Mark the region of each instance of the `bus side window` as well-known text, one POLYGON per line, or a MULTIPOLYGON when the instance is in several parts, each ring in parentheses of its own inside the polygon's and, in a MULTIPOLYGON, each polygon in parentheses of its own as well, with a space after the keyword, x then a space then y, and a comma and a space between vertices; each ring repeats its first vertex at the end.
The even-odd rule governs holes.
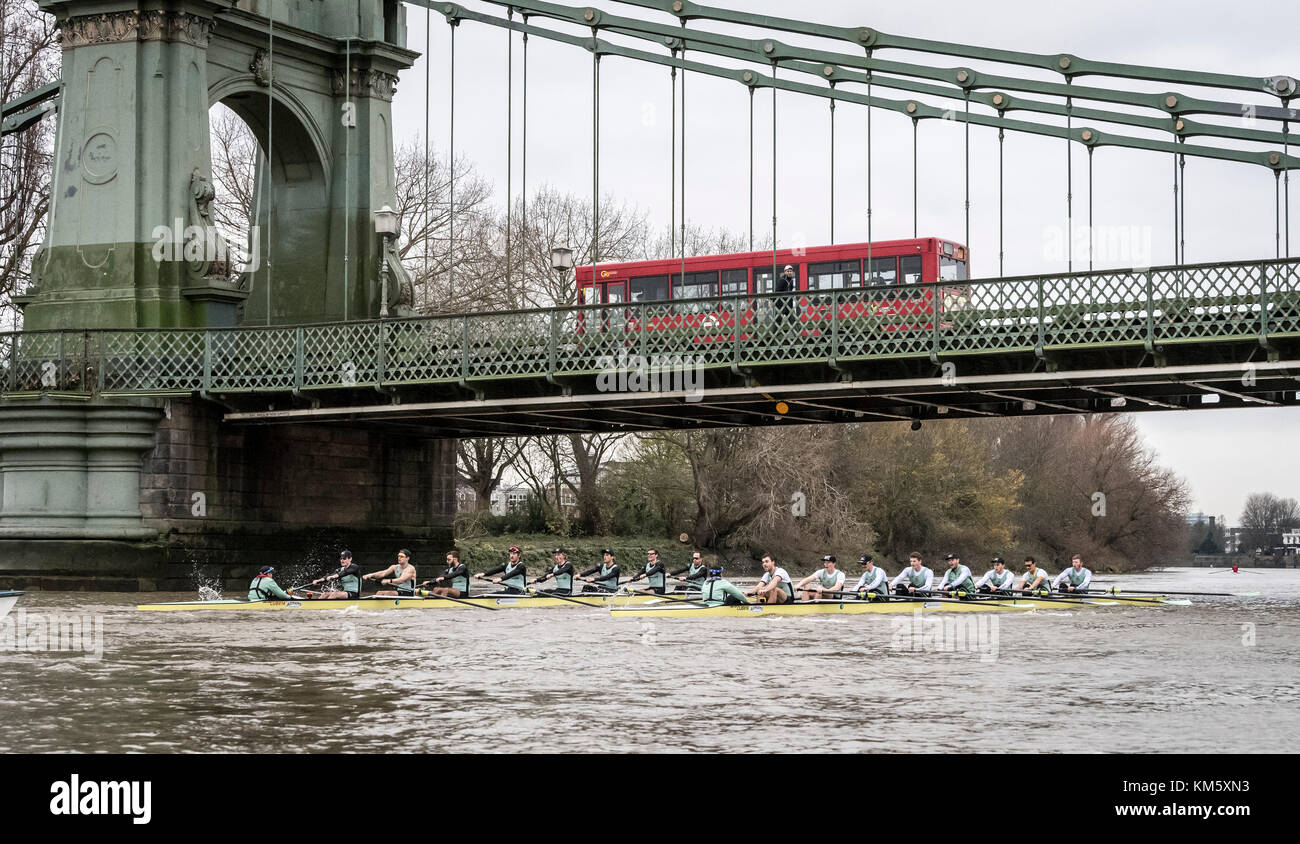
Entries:
POLYGON ((967 266, 965 261, 946 256, 939 256, 939 281, 958 281, 967 280, 967 266))
POLYGON ((668 299, 668 277, 664 275, 632 278, 630 282, 630 297, 632 302, 641 302, 662 301, 668 299))
MULTIPOLYGON (((865 286, 869 288, 887 288, 893 286, 897 280, 897 257, 873 257, 870 261, 870 272, 868 273, 865 286)), ((886 298, 889 294, 882 290, 869 294, 869 298, 878 300, 886 298)))
POLYGON ((774 293, 774 277, 772 267, 769 265, 764 267, 757 267, 753 269, 754 279, 754 290, 755 294, 774 293))
MULTIPOLYGON (((900 283, 904 285, 919 285, 922 281, 922 255, 908 255, 900 258, 901 270, 901 276, 900 283)), ((915 297, 921 296, 921 290, 913 289, 904 295, 915 297)))
POLYGON ((722 271, 721 280, 721 295, 727 296, 748 294, 748 269, 729 269, 722 271))
POLYGON ((859 287, 860 283, 861 264, 855 260, 812 264, 808 265, 808 290, 828 290, 859 287))
POLYGON ((589 285, 582 288, 582 301, 584 305, 596 305, 601 304, 601 299, 600 288, 594 285, 589 285))

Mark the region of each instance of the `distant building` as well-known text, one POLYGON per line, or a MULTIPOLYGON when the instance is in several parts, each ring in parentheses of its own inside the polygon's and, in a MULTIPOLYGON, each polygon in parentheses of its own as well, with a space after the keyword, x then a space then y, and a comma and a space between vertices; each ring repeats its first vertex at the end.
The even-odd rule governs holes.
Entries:
MULTIPOLYGON (((526 502, 535 492, 527 485, 522 483, 506 484, 502 483, 491 495, 489 510, 493 515, 502 516, 513 510, 526 506, 526 502)), ((474 510, 477 499, 475 492, 467 486, 461 485, 457 490, 458 512, 468 512, 474 510)), ((573 490, 566 483, 560 486, 560 503, 562 507, 571 508, 577 506, 577 499, 573 490)), ((571 480, 576 484, 577 478, 571 480)))
POLYGON ((1195 525, 1199 523, 1204 523, 1213 526, 1215 523, 1215 517, 1199 512, 1186 515, 1186 521, 1188 525, 1195 525))

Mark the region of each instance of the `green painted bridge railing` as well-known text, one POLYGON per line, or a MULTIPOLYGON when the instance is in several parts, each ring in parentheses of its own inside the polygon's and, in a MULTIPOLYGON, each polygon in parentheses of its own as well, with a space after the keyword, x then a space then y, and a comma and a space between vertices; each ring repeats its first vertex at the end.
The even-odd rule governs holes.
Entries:
POLYGON ((0 386, 6 399, 58 392, 110 396, 162 396, 192 394, 281 393, 453 383, 467 386, 506 379, 558 379, 674 363, 733 369, 820 362, 834 366, 895 358, 928 358, 934 362, 964 355, 996 355, 1139 346, 1152 351, 1173 344, 1255 341, 1267 348, 1276 340, 1300 338, 1300 260, 1269 260, 915 285, 856 287, 799 293, 438 316, 294 326, 210 329, 38 331, 0 335, 0 386))

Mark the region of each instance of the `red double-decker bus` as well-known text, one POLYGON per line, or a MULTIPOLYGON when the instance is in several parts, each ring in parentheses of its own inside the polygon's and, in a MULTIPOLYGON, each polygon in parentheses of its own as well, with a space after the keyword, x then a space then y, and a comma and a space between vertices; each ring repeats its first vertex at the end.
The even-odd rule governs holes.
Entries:
MULTIPOLYGON (((805 332, 818 332, 817 323, 830 319, 834 307, 840 319, 888 315, 906 317, 898 322, 918 327, 917 318, 950 308, 964 298, 964 291, 944 290, 942 283, 968 279, 968 251, 965 246, 938 237, 816 247, 776 252, 775 271, 780 275, 786 265, 793 266, 801 294, 797 311, 805 332)), ((703 301, 732 296, 774 293, 773 252, 767 251, 685 258, 685 275, 681 258, 605 264, 576 268, 579 301, 585 305, 628 303, 669 303, 646 311, 645 329, 719 328, 734 323, 734 310, 723 303, 703 301)), ((747 323, 750 309, 746 308, 741 324, 747 323)), ((634 321, 638 318, 629 310, 628 318, 634 321)))

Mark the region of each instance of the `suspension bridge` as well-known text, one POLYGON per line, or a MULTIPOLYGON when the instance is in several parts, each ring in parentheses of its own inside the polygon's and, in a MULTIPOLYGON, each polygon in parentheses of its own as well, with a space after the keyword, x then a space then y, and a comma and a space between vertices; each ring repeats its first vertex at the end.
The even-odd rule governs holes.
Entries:
MULTIPOLYGON (((0 465, 5 491, 0 537, 152 541, 162 531, 197 532, 191 498, 150 494, 171 484, 215 499, 239 497, 202 449, 240 437, 234 452, 312 453, 323 436, 349 458, 400 449, 430 477, 452 475, 445 438, 761 425, 1292 405, 1300 403, 1300 261, 1290 256, 1289 173, 1300 165, 1289 141, 1297 79, 1133 65, 1063 53, 1028 53, 738 11, 675 0, 626 0, 579 7, 532 0, 487 0, 473 8, 424 0, 364 0, 299 9, 260 0, 197 0, 181 10, 78 0, 41 0, 61 24, 63 79, 3 104, 3 133, 16 136, 56 113, 53 201, 31 288, 14 297, 25 328, 0 337, 0 465), (388 232, 374 223, 394 201, 393 126, 397 82, 421 54, 405 42, 408 8, 450 27, 445 70, 426 60, 425 126, 431 87, 446 84, 448 151, 454 192, 459 112, 456 31, 471 26, 500 32, 506 69, 506 197, 528 196, 529 42, 540 38, 590 56, 592 264, 602 266, 601 151, 629 129, 602 124, 602 64, 618 61, 662 68, 672 89, 674 122, 664 150, 672 185, 671 257, 687 262, 687 87, 693 78, 729 79, 749 104, 748 238, 769 237, 773 274, 793 251, 779 240, 777 182, 792 155, 778 148, 778 114, 793 97, 827 102, 831 239, 835 240, 835 161, 860 156, 869 265, 880 158, 911 164, 912 196, 885 198, 892 211, 909 203, 913 237, 921 234, 919 138, 933 122, 963 127, 961 182, 965 243, 971 245, 971 131, 997 131, 997 276, 893 286, 887 304, 863 286, 664 301, 620 301, 514 312, 422 315, 410 310, 409 277, 388 232), (1075 256, 1074 220, 1092 229, 1095 151, 1129 149, 1170 170, 1173 261, 1157 266, 1095 269, 1092 249, 1075 256), (261 147, 256 202, 261 265, 235 277, 223 260, 183 251, 158 261, 159 227, 204 233, 213 228, 207 109, 220 101, 246 121, 261 147), (1067 272, 1006 276, 1004 146, 1008 134, 1060 142, 1067 272), (1272 191, 1249 200, 1273 212, 1273 253, 1218 263, 1187 263, 1186 162, 1191 157, 1273 175, 1272 191), (911 150, 879 149, 872 116, 891 112, 910 121, 911 150), (863 144, 836 152, 836 110, 859 109, 867 124, 863 144), (755 225, 755 196, 770 181, 773 213, 769 232, 755 225), (58 427, 71 464, 49 467, 49 426, 58 427), (756 174, 754 146, 770 143, 771 176, 756 174), (679 380, 643 378, 649 361, 669 365, 679 380), (754 101, 770 97, 771 126, 755 123, 754 101), (1088 185, 1086 207, 1075 208, 1076 186, 1088 185)), ((340 518, 445 530, 454 496, 396 502, 411 482, 397 473, 381 494, 340 518)), ((505 274, 524 274, 519 236, 507 214, 505 274)), ((286 472, 302 485, 332 474, 327 460, 286 472)), ((460 249, 453 193, 446 251, 460 249)), ((242 503, 228 501, 224 520, 250 519, 242 503)), ((473 109, 486 109, 491 93, 475 85, 473 109)), ((334 518, 327 500, 316 516, 334 518)))

